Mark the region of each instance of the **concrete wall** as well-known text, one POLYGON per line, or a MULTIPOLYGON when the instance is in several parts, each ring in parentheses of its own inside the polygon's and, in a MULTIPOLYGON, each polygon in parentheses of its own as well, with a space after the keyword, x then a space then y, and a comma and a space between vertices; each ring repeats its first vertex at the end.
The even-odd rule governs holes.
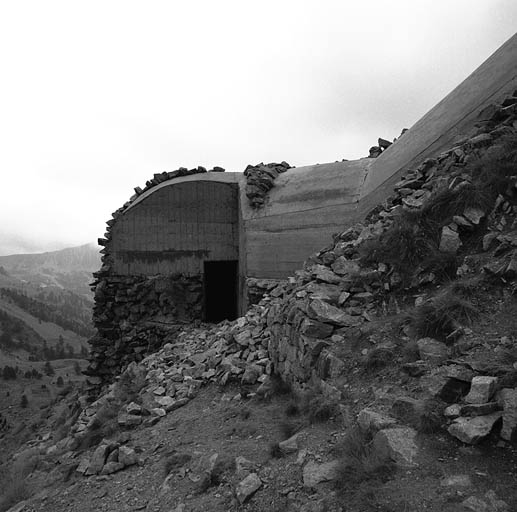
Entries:
POLYGON ((198 275, 203 273, 203 262, 207 260, 239 260, 239 225, 238 192, 236 183, 219 182, 211 180, 195 181, 190 180, 185 182, 172 182, 167 186, 158 187, 150 194, 142 198, 123 215, 114 226, 111 253, 113 257, 115 273, 119 275, 140 275, 173 274, 198 275))
POLYGON ((515 34, 457 87, 426 114, 402 137, 373 162, 362 186, 356 219, 361 218, 371 209, 384 200, 405 170, 415 168, 428 157, 434 156, 451 147, 471 132, 479 114, 485 107, 500 100, 517 89, 517 34, 515 34))
POLYGON ((509 40, 463 82, 424 116, 378 158, 318 165, 291 169, 278 177, 263 209, 256 211, 244 207, 243 217, 246 240, 247 276, 263 278, 283 278, 293 273, 310 254, 329 244, 332 234, 343 230, 364 218, 367 213, 393 193, 393 186, 405 171, 415 168, 427 158, 438 154, 471 133, 481 110, 517 89, 517 34, 509 40))
POLYGON ((329 243, 333 233, 341 232, 349 217, 353 216, 360 196, 360 188, 372 159, 365 158, 360 160, 309 166, 290 169, 275 179, 275 187, 270 191, 265 206, 258 210, 253 210, 243 201, 243 221, 246 246, 247 276, 255 278, 285 278, 301 267, 304 260, 311 254, 329 243))

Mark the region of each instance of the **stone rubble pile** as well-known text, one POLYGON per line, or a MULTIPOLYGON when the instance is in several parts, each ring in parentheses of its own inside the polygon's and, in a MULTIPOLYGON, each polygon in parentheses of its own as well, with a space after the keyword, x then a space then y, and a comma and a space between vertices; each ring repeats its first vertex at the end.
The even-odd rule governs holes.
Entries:
POLYGON ((212 382, 222 385, 236 381, 246 387, 266 382, 272 373, 272 363, 268 356, 269 333, 266 327, 265 316, 267 309, 262 305, 255 305, 243 316, 233 323, 227 322, 199 327, 186 327, 168 336, 168 342, 159 350, 146 356, 139 364, 133 362, 128 365, 118 381, 109 387, 109 391, 83 409, 71 432, 74 441, 70 440, 70 444, 79 445, 103 420, 106 408, 116 400, 125 382, 134 383, 141 382, 138 392, 139 398, 135 404, 136 398, 118 414, 117 423, 121 428, 131 428, 141 424, 152 424, 167 414, 184 405, 194 398, 201 387, 212 382))
POLYGON ((150 277, 140 276, 116 276, 104 277, 99 280, 95 289, 95 301, 93 316, 97 334, 90 341, 90 363, 87 374, 91 383, 101 384, 111 382, 114 376, 132 361, 141 361, 146 354, 159 348, 177 331, 182 323, 191 323, 201 317, 203 285, 200 277, 186 277, 179 275, 150 277))
MULTIPOLYGON (((483 115, 473 134, 458 142, 456 146, 434 158, 425 160, 416 170, 407 173, 395 186, 395 193, 384 203, 371 212, 365 223, 354 226, 335 237, 334 243, 307 260, 304 269, 291 278, 279 298, 272 300, 268 320, 271 337, 269 351, 276 371, 291 381, 306 382, 311 379, 331 379, 343 373, 343 360, 335 354, 350 351, 350 345, 366 331, 368 323, 386 314, 391 300, 390 293, 406 285, 394 266, 388 263, 365 264, 361 258, 361 246, 368 241, 378 239, 389 230, 402 212, 416 212, 422 209, 433 195, 445 189, 455 192, 472 185, 472 175, 467 171, 485 156, 503 151, 505 142, 510 137, 517 140, 517 95, 510 98, 512 105, 495 107, 488 123, 483 115)), ((513 234, 502 230, 517 229, 517 224, 512 225, 517 209, 512 203, 516 193, 511 189, 504 197, 500 195, 491 209, 486 211, 469 208, 442 227, 439 250, 445 254, 456 254, 462 245, 462 238, 468 236, 477 228, 488 230, 487 239, 511 246, 514 240, 513 234)), ((416 288, 425 284, 436 282, 437 276, 427 268, 416 268, 410 286, 416 288)), ((508 276, 508 266, 512 269, 514 259, 505 254, 508 276)), ((457 273, 470 272, 464 264, 457 273)))
POLYGON ((122 444, 105 440, 97 447, 90 458, 86 457, 81 460, 76 470, 80 474, 87 476, 100 474, 105 475, 111 474, 122 470, 139 462, 138 456, 134 449, 122 444))
POLYGON ((444 415, 451 421, 447 431, 461 441, 468 444, 477 444, 490 434, 497 423, 501 423, 500 437, 505 441, 512 441, 517 433, 517 389, 504 387, 498 390, 498 378, 494 376, 478 375, 471 378, 469 392, 464 398, 462 403, 455 403, 445 408, 444 415))
MULTIPOLYGON (((380 156, 386 149, 398 140, 396 137, 392 142, 382 138, 378 138, 378 142, 377 145, 370 148, 368 158, 376 158, 380 156)), ((401 133, 399 139, 409 129, 404 128, 401 133)))
POLYGON ((275 179, 282 173, 292 168, 286 161, 279 163, 273 163, 265 164, 261 163, 254 166, 249 164, 244 171, 246 179, 246 185, 245 192, 250 204, 254 209, 263 206, 268 192, 273 188, 275 179))
MULTIPOLYGON (((501 424, 500 436, 503 441, 511 442, 517 433, 517 388, 501 388, 497 377, 479 374, 465 361, 448 362, 437 367, 433 364, 427 368, 428 375, 423 377, 420 382, 428 397, 439 400, 437 414, 443 414, 449 434, 466 444, 477 444, 487 438, 498 424, 501 424)), ((391 408, 388 412, 371 406, 361 411, 358 416, 358 424, 365 432, 374 433, 387 429, 399 428, 398 423, 420 428, 429 413, 424 399, 417 399, 405 396, 399 396, 391 404, 391 408)))
POLYGON ((265 294, 272 292, 275 288, 284 283, 284 280, 272 279, 266 279, 246 278, 246 284, 248 301, 248 305, 251 306, 259 303, 263 298, 265 294))

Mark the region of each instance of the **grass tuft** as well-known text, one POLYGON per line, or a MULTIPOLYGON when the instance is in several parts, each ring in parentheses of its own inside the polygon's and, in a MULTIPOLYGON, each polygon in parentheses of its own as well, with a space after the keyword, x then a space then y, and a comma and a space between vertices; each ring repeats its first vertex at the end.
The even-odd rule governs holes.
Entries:
POLYGON ((277 374, 273 374, 271 377, 271 383, 272 395, 290 395, 293 391, 291 385, 283 380, 281 376, 277 374))
POLYGON ((443 409, 444 411, 444 405, 440 400, 434 399, 427 399, 424 403, 424 408, 418 419, 418 421, 415 427, 418 432, 426 434, 435 434, 441 430, 444 422, 443 409))
POLYGON ((454 181, 435 190, 419 209, 403 211, 386 231, 378 237, 366 241, 358 248, 362 262, 367 264, 384 262, 391 265, 403 278, 407 284, 417 267, 433 272, 439 280, 454 278, 457 264, 454 256, 443 254, 438 250, 442 227, 450 223, 455 215, 462 215, 467 208, 475 208, 487 213, 491 210, 498 195, 510 191, 516 176, 517 152, 517 139, 513 137, 502 141, 501 147, 498 151, 490 153, 465 169, 468 179, 455 186, 454 181))
POLYGON ((368 352, 364 362, 364 366, 367 371, 372 372, 379 370, 386 367, 393 361, 394 357, 393 351, 387 348, 383 347, 375 348, 368 352))
POLYGON ((455 295, 454 292, 448 289, 440 293, 420 306, 416 307, 409 315, 410 324, 414 330, 416 335, 420 337, 432 337, 443 341, 447 341, 447 336, 456 330, 461 323, 469 325, 479 312, 470 300, 455 295))
POLYGON ((394 471, 394 465, 392 461, 379 455, 377 451, 373 448, 371 440, 367 435, 362 432, 358 426, 354 426, 349 430, 344 438, 336 448, 341 464, 339 470, 339 475, 336 481, 337 487, 342 489, 351 485, 356 485, 366 481, 377 480, 386 481, 394 471))
POLYGON ((16 478, 12 477, 12 478, 4 482, 3 483, 2 495, 0 498, 0 512, 5 512, 18 503, 29 498, 33 494, 27 484, 26 480, 22 478, 16 478))
POLYGON ((287 405, 285 409, 285 415, 289 417, 296 416, 300 413, 300 409, 298 404, 293 400, 287 404, 287 405))
POLYGON ((163 470, 164 476, 169 475, 172 470, 177 469, 184 465, 191 460, 192 456, 188 454, 184 453, 173 452, 166 456, 163 462, 163 470))
POLYGON ((283 453, 280 448, 278 442, 273 442, 269 444, 269 453, 272 458, 282 458, 284 454, 283 453))
POLYGON ((327 422, 339 412, 338 402, 329 398, 324 396, 322 393, 315 390, 310 390, 302 395, 301 402, 301 411, 308 419, 311 424, 327 422))

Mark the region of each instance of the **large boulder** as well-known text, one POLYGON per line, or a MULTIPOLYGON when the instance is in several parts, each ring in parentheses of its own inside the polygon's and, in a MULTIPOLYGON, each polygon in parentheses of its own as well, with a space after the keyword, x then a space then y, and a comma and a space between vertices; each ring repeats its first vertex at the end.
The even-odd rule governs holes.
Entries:
POLYGON ((411 466, 416 464, 416 459, 418 452, 418 447, 415 440, 416 436, 416 432, 413 428, 401 427, 399 428, 390 428, 379 431, 375 436, 373 440, 373 446, 376 451, 382 458, 389 459, 401 466, 411 466))
POLYGON ((241 504, 251 497, 261 486, 262 482, 256 473, 251 473, 238 484, 236 490, 236 494, 237 498, 241 504))
POLYGON ((489 435, 496 422, 502 417, 502 412, 497 412, 489 415, 472 417, 460 417, 455 419, 448 429, 449 433, 461 441, 468 444, 476 444, 478 443, 489 435))
POLYGON ((111 447, 107 444, 102 444, 97 447, 92 456, 90 460, 88 468, 85 473, 87 475, 94 475, 100 473, 105 463, 108 456, 111 447))
POLYGON ((341 464, 338 460, 324 463, 319 463, 311 461, 306 464, 303 470, 303 485, 308 488, 313 488, 320 483, 335 480, 339 475, 339 471, 341 464))
POLYGON ((498 395, 498 400, 503 409, 503 422, 501 432, 501 437, 508 441, 512 441, 516 435, 517 429, 517 389, 503 388, 498 395))
POLYGON ((360 317, 354 317, 346 313, 342 310, 319 299, 313 299, 308 306, 308 313, 310 317, 321 322, 333 324, 339 326, 349 326, 347 327, 355 326, 361 323, 360 317))
POLYGON ((446 361, 449 356, 449 351, 445 343, 436 340, 432 338, 427 337, 419 340, 417 342, 420 358, 425 361, 435 364, 440 364, 446 361))
POLYGON ((369 408, 366 408, 359 412, 357 419, 357 422, 360 428, 365 432, 376 432, 383 429, 394 426, 396 424, 396 420, 389 416, 375 411, 369 408))
POLYGON ((485 376, 477 376, 472 379, 471 386, 470 390, 468 394, 465 398, 465 402, 472 404, 480 404, 484 403, 489 402, 494 392, 497 381, 497 377, 485 376))
POLYGON ((356 276, 355 275, 359 274, 360 270, 359 264, 355 261, 346 259, 344 256, 339 256, 335 261, 332 266, 332 270, 337 274, 342 275, 356 276))
POLYGON ((295 434, 286 440, 279 442, 278 446, 281 452, 286 455, 298 451, 298 442, 299 434, 295 434))
POLYGON ((441 236, 439 247, 440 252, 456 253, 460 246, 462 245, 458 232, 452 229, 448 226, 443 226, 441 236))

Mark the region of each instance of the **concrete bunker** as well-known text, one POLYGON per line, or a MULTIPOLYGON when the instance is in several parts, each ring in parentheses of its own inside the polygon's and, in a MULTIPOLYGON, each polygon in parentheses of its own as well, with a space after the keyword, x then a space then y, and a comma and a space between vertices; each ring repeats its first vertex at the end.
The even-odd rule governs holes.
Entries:
POLYGON ((121 276, 144 276, 148 278, 165 280, 160 289, 166 292, 176 307, 175 311, 167 312, 182 319, 200 319, 213 322, 229 319, 234 319, 238 316, 239 262, 239 197, 237 183, 210 180, 171 182, 157 188, 127 209, 113 228, 113 242, 111 249, 115 274, 121 276))
MULTIPOLYGON (((441 160, 440 152, 460 144, 469 137, 483 134, 492 121, 494 103, 517 88, 517 38, 516 34, 464 81, 378 157, 293 168, 282 164, 252 165, 258 172, 246 170, 257 178, 247 182, 245 173, 224 172, 218 167, 209 172, 202 167, 164 172, 155 175, 113 214, 104 237, 99 239, 103 263, 92 284, 95 294, 94 321, 98 334, 90 341, 92 348, 90 365, 87 374, 97 379, 97 383, 107 382, 131 361, 138 361, 167 342, 174 343, 177 324, 203 320, 215 321, 244 314, 249 303, 258 300, 270 281, 286 278, 300 268, 308 256, 328 244, 333 234, 343 232, 389 198, 401 177, 430 158, 441 160), (253 194, 267 180, 261 195, 253 194), (274 179, 274 187, 266 178, 274 179)), ((344 248, 336 246, 335 257, 346 255, 344 248)), ((514 103, 503 109, 515 109, 514 103)))

